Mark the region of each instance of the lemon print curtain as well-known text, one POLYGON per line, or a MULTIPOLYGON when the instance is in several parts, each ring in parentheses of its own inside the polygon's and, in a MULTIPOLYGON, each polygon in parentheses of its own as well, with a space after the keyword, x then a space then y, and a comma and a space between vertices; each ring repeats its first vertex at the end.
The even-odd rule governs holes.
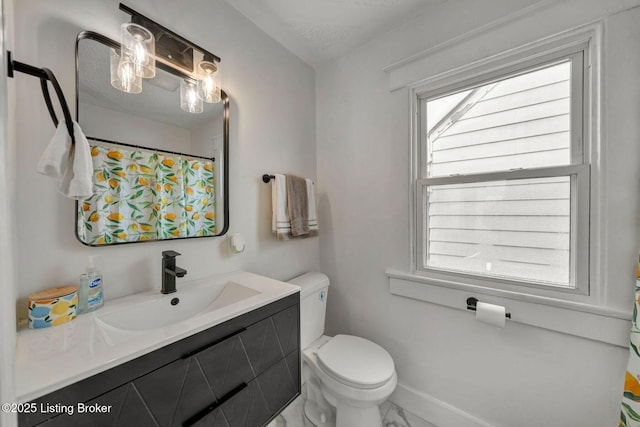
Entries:
POLYGON ((638 267, 638 277, 636 283, 636 288, 634 306, 630 337, 630 354, 625 379, 623 396, 621 406, 621 410, 619 427, 640 427, 640 328, 638 314, 640 307, 640 261, 638 267))
POLYGON ((213 164, 211 160, 188 158, 177 155, 130 149, 115 149, 103 146, 91 146, 94 171, 94 195, 78 204, 78 236, 85 243, 95 245, 213 235, 215 231, 215 208, 213 164))

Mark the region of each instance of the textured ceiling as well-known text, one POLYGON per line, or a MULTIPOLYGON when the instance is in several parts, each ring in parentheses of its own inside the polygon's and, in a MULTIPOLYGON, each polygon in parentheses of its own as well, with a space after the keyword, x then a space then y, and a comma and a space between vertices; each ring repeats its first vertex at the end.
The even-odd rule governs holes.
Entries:
POLYGON ((338 56, 362 44, 376 35, 389 30, 415 15, 447 0, 225 0, 232 6, 272 37, 308 63, 313 65, 338 56))

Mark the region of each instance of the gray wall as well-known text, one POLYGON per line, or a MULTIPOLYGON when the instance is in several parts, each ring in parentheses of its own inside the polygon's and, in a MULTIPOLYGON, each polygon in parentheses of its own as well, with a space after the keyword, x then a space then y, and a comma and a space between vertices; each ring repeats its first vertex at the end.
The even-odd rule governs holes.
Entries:
MULTIPOLYGON (((141 0, 126 3, 130 6, 216 54, 222 58, 223 84, 231 99, 231 166, 230 185, 231 233, 242 233, 248 242, 245 254, 233 257, 228 254, 226 237, 101 248, 87 248, 77 242, 73 234, 74 202, 58 195, 53 181, 34 172, 38 158, 54 132, 41 96, 38 81, 21 75, 16 78, 17 162, 16 179, 18 194, 16 206, 18 246, 18 296, 23 298, 31 292, 53 286, 76 282, 85 265, 87 255, 98 255, 104 276, 106 298, 110 299, 161 285, 160 267, 161 251, 173 248, 182 254, 177 264, 189 271, 186 280, 238 269, 243 269, 281 279, 319 268, 318 239, 284 242, 277 241, 270 233, 271 215, 270 187, 259 179, 264 172, 290 172, 315 178, 315 111, 314 70, 270 38, 222 0, 191 2, 153 1, 141 0)), ((15 3, 15 58, 23 62, 49 67, 56 73, 70 102, 74 100, 74 44, 77 33, 83 30, 94 30, 117 40, 121 23, 130 18, 118 9, 118 2, 94 0, 81 2, 73 1, 22 0, 15 3)))
POLYGON ((500 330, 478 323, 470 313, 390 294, 386 268, 410 271, 409 212, 409 89, 390 90, 389 78, 382 68, 440 44, 420 64, 429 70, 428 77, 612 14, 605 22, 603 101, 603 150, 600 161, 602 183, 594 183, 602 204, 594 210, 594 221, 601 220, 601 234, 592 236, 599 246, 593 269, 602 273, 593 276, 603 292, 596 296, 603 305, 630 312, 633 302, 634 276, 638 253, 639 144, 640 88, 637 78, 640 61, 638 50, 638 9, 617 14, 619 10, 639 3, 620 1, 585 1, 537 2, 542 7, 518 12, 536 1, 493 0, 480 2, 470 0, 448 2, 342 57, 317 68, 317 164, 320 193, 321 269, 332 279, 327 327, 329 333, 353 333, 377 341, 391 352, 399 375, 398 403, 440 426, 488 425, 508 427, 559 426, 598 427, 617 424, 628 349, 513 322, 500 330), (476 29, 469 37, 460 36, 476 29))
MULTIPOLYGON (((15 132, 13 104, 10 100, 13 94, 13 86, 9 83, 9 79, 3 79, 0 83, 0 269, 3 273, 3 278, 0 282, 0 291, 4 297, 0 305, 0 336, 2 340, 0 347, 0 402, 15 402, 14 382, 15 378, 14 364, 15 360, 15 297, 16 293, 15 272, 15 252, 14 235, 16 213, 12 208, 15 202, 15 148, 12 143, 15 137, 15 132)), ((13 0, 1 0, 0 5, 2 13, 2 19, 0 23, 0 57, 2 73, 6 73, 6 49, 12 49, 12 20, 13 0)), ((11 427, 15 424, 15 414, 4 412, 0 412, 0 426, 11 427)))

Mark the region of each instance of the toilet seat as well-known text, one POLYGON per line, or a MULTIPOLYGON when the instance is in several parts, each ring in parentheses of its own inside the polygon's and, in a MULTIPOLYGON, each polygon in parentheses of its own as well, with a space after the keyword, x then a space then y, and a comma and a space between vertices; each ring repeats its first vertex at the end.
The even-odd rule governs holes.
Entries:
POLYGON ((317 350, 318 365, 325 373, 343 384, 360 389, 372 389, 380 387, 386 383, 393 377, 395 370, 393 360, 387 351, 378 345, 361 337, 346 335, 337 335, 317 350))

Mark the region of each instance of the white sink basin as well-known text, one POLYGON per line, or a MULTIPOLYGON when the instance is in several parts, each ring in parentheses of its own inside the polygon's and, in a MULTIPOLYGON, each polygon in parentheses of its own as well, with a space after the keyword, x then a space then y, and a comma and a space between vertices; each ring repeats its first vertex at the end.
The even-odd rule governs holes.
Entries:
POLYGON ((24 402, 29 401, 106 370, 197 333, 296 293, 301 289, 294 285, 244 271, 236 271, 189 281, 178 280, 177 292, 164 296, 156 289, 105 301, 104 307, 96 311, 78 316, 75 320, 52 328, 19 330, 16 347, 16 393, 18 401, 24 402), (177 305, 170 304, 173 298, 180 299, 177 305))
POLYGON ((154 329, 175 324, 190 318, 233 304, 260 294, 260 292, 232 281, 221 283, 198 283, 178 288, 177 292, 166 295, 159 294, 149 295, 149 300, 126 305, 121 308, 102 315, 97 314, 97 321, 118 329, 132 331, 138 331, 154 329))

